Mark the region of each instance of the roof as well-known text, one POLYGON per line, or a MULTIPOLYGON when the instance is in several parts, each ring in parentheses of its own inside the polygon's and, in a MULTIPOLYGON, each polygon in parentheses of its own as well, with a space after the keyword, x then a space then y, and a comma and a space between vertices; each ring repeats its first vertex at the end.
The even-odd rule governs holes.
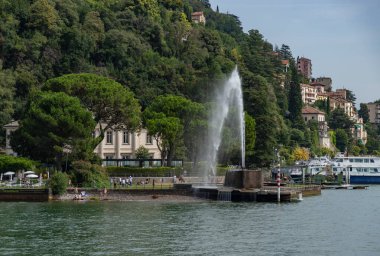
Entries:
POLYGON ((281 61, 283 65, 289 65, 289 60, 283 60, 281 61))
POLYGON ((324 87, 325 85, 321 83, 317 82, 313 82, 312 81, 311 86, 320 86, 324 87))
POLYGON ((195 16, 202 16, 203 14, 203 12, 194 12, 190 15, 195 16))
POLYGON ((318 114, 325 115, 325 113, 317 109, 310 106, 307 106, 302 109, 302 114, 318 114))
POLYGON ((303 87, 314 88, 314 87, 308 84, 302 84, 301 82, 300 86, 303 87))
POLYGON ((11 122, 3 126, 4 128, 19 127, 19 122, 17 121, 11 121, 11 122))
POLYGON ((340 96, 336 96, 334 95, 335 96, 330 96, 330 100, 333 101, 344 103, 351 103, 340 96))

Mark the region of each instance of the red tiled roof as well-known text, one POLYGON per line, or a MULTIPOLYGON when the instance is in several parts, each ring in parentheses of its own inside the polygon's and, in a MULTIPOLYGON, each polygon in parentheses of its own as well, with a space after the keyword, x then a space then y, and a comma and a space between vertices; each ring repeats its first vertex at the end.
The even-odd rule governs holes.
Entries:
POLYGON ((195 16, 202 16, 203 14, 203 12, 194 12, 190 15, 195 16))
POLYGON ((310 106, 307 106, 302 109, 302 114, 321 114, 325 115, 325 113, 317 109, 310 106))
POLYGON ((314 86, 323 86, 324 88, 325 85, 321 83, 317 82, 312 82, 311 85, 314 86))
POLYGON ((281 61, 283 65, 288 65, 289 64, 289 60, 283 60, 281 61))

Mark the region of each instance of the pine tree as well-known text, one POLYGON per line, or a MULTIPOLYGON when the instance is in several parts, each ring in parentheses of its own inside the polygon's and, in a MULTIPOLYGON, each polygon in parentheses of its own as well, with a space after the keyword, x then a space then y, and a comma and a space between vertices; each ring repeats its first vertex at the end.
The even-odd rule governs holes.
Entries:
POLYGON ((289 94, 288 98, 289 104, 288 111, 289 109, 289 118, 292 122, 294 127, 298 128, 302 128, 304 127, 304 123, 302 117, 302 98, 300 84, 298 74, 294 66, 291 68, 292 76, 292 80, 290 84, 289 94))

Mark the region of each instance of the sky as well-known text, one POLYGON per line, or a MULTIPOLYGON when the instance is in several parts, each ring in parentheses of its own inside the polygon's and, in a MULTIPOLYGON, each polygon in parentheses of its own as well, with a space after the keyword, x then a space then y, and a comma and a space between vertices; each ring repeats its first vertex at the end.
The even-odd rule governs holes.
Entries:
POLYGON ((258 29, 267 41, 280 48, 282 44, 288 45, 292 51, 293 57, 302 56, 312 60, 312 77, 318 77, 322 76, 331 77, 333 82, 333 90, 343 88, 351 90, 357 96, 356 104, 372 102, 380 98, 380 82, 378 78, 380 74, 380 0, 272 0, 208 0, 214 10, 219 6, 219 12, 233 14, 239 17, 244 31, 247 32, 251 29, 258 29))

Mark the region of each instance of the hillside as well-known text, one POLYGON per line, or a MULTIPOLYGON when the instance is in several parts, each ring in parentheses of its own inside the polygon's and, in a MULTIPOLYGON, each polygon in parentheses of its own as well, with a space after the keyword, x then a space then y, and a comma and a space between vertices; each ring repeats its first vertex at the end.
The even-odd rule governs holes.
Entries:
POLYGON ((313 147, 313 131, 308 128, 300 117, 300 106, 292 105, 288 108, 289 102, 297 102, 300 96, 299 91, 291 91, 291 84, 298 84, 302 79, 295 69, 294 60, 288 47, 283 45, 281 49, 275 49, 258 30, 251 30, 247 33, 243 32, 238 17, 213 11, 207 0, 158 0, 128 0, 124 1, 94 0, 2 0, 0 6, 0 94, 1 102, 0 125, 22 118, 29 95, 32 91, 39 90, 48 79, 74 73, 92 73, 112 78, 131 90, 139 101, 144 111, 158 95, 169 94, 182 96, 192 101, 204 104, 208 102, 211 93, 222 79, 224 79, 237 64, 243 80, 245 111, 256 120, 256 138, 254 150, 248 158, 249 163, 267 167, 273 160, 273 149, 278 143, 288 148, 284 154, 290 154, 292 149, 297 146, 313 147), (192 22, 192 12, 204 12, 206 24, 192 22), (281 63, 284 58, 290 60, 291 68, 286 74, 281 63))

